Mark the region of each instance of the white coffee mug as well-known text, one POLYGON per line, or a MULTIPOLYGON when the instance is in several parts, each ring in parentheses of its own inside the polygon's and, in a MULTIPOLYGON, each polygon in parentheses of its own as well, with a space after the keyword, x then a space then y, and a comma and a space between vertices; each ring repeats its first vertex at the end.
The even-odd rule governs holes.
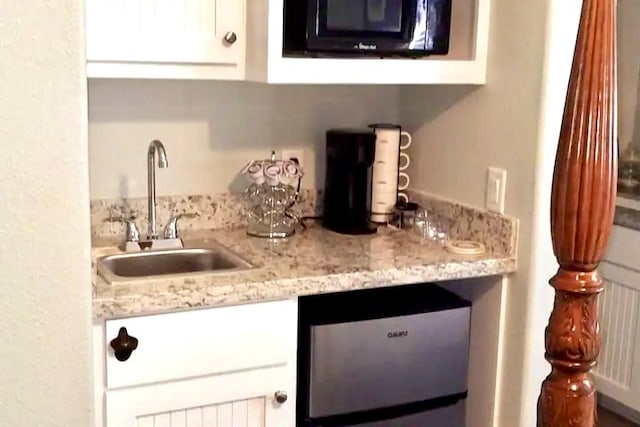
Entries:
POLYGON ((405 150, 409 148, 412 142, 412 138, 411 134, 405 131, 402 131, 400 135, 400 150, 405 150), (405 139, 405 143, 403 146, 402 141, 403 136, 405 139))
POLYGON ((404 190, 408 188, 410 184, 410 178, 408 174, 400 171, 399 175, 398 190, 404 190), (400 182, 404 179, 404 183, 400 182))
POLYGON ((401 152, 399 155, 400 159, 399 163, 398 170, 402 171, 406 170, 409 166, 411 161, 410 157, 407 153, 401 152), (404 165, 403 162, 403 158, 404 160, 404 165))

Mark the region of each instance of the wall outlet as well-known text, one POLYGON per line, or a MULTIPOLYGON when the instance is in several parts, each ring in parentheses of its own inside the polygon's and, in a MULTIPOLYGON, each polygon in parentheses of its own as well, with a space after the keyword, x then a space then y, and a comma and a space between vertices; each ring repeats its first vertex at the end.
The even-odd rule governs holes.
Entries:
POLYGON ((299 163, 303 168, 304 166, 304 150, 302 149, 283 149, 281 153, 282 160, 297 159, 299 163))
POLYGON ((504 214, 507 172, 506 170, 492 167, 489 167, 487 177, 487 183, 485 205, 486 209, 497 213, 504 214))

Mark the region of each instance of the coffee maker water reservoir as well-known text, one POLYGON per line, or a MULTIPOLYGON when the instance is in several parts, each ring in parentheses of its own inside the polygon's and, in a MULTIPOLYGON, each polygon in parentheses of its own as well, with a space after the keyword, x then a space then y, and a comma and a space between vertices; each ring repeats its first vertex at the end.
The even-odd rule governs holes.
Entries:
POLYGON ((331 230, 345 234, 370 234, 376 232, 376 227, 370 222, 372 170, 375 154, 376 135, 371 129, 360 130, 356 129, 333 129, 326 132, 326 164, 325 201, 323 219, 323 226, 331 230))

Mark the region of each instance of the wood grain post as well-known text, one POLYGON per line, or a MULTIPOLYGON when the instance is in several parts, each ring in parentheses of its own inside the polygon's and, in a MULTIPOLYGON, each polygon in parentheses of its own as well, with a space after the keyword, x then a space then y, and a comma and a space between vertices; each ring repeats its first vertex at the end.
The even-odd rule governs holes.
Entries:
POLYGON ((545 334, 545 356, 553 368, 543 383, 538 403, 538 427, 594 427, 597 420, 595 386, 589 372, 596 363, 601 344, 597 315, 597 297, 604 287, 596 269, 603 255, 612 225, 615 205, 617 164, 616 42, 616 0, 584 0, 568 89, 554 171, 551 206, 551 228, 554 252, 560 267, 558 273, 549 281, 555 290, 555 302, 545 334))

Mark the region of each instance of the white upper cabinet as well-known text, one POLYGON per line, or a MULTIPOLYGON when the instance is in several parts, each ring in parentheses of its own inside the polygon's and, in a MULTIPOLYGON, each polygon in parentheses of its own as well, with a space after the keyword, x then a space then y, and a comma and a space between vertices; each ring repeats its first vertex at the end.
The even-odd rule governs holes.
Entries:
POLYGON ((364 59, 288 57, 283 55, 283 0, 253 0, 248 3, 247 18, 248 37, 247 46, 247 80, 272 83, 331 84, 486 84, 486 70, 491 0, 452 0, 450 48, 448 55, 415 59, 378 58, 364 59))
POLYGON ((484 84, 486 80, 487 51, 491 0, 452 0, 450 48, 448 54, 416 59, 380 58, 334 58, 288 57, 283 54, 283 42, 284 0, 86 0, 87 52, 87 73, 89 78, 155 78, 180 79, 245 80, 281 84, 484 84))
POLYGON ((87 53, 87 72, 89 77, 174 78, 207 79, 227 79, 240 80, 244 78, 244 65, 246 41, 245 21, 246 13, 244 0, 86 0, 87 53))

